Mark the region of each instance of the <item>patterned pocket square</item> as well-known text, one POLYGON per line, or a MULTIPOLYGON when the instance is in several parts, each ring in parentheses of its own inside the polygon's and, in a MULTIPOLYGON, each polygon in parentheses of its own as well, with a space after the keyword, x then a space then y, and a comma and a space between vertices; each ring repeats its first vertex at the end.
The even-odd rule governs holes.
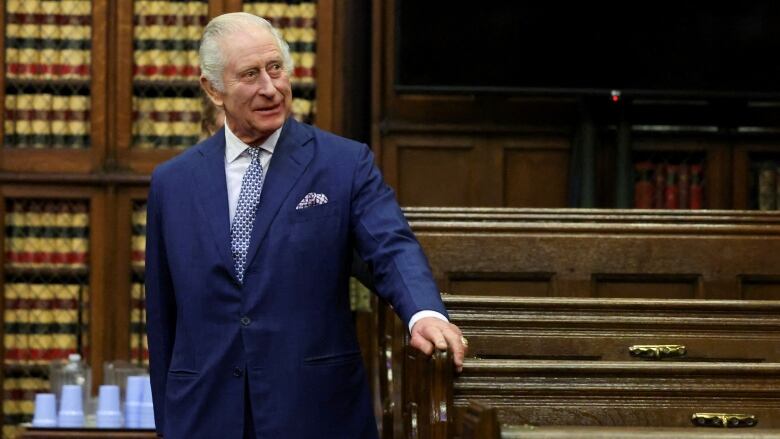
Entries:
POLYGON ((300 201, 296 207, 296 211, 297 210, 303 209, 319 205, 323 205, 328 203, 328 199, 325 194, 310 192, 300 201))

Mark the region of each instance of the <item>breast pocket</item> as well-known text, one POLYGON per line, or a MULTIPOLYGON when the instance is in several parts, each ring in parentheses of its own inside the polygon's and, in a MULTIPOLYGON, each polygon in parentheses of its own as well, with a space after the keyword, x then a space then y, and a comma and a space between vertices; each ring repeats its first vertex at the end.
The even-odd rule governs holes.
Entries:
POLYGON ((333 216, 338 214, 337 203, 328 203, 326 204, 313 206, 295 210, 290 215, 290 221, 293 223, 299 223, 333 216))
POLYGON ((328 204, 310 207, 294 211, 289 215, 291 232, 290 236, 292 244, 308 250, 322 246, 329 246, 333 245, 333 241, 339 234, 341 223, 340 211, 337 204, 328 204))

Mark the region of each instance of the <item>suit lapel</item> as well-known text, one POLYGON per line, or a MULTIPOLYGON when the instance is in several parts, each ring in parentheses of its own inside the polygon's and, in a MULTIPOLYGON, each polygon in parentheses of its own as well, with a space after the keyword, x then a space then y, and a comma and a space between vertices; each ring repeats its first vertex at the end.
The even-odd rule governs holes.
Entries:
POLYGON ((220 257, 230 273, 235 277, 232 254, 230 250, 230 231, 227 188, 224 159, 225 155, 225 136, 224 129, 221 129, 202 146, 199 151, 203 156, 195 169, 195 177, 198 187, 199 199, 211 228, 211 234, 215 241, 220 257))
POLYGON ((314 148, 307 144, 312 137, 311 133, 290 116, 285 124, 274 151, 264 182, 256 218, 253 227, 247 257, 247 268, 251 266, 252 261, 272 222, 278 213, 281 205, 310 162, 314 154, 314 148))

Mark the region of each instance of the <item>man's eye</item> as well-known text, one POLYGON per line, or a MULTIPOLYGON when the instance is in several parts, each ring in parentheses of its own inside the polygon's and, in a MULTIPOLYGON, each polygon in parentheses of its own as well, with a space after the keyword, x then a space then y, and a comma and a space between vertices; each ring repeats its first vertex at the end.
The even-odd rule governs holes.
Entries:
POLYGON ((282 67, 281 63, 273 63, 269 66, 269 70, 274 71, 278 71, 282 69, 282 67))

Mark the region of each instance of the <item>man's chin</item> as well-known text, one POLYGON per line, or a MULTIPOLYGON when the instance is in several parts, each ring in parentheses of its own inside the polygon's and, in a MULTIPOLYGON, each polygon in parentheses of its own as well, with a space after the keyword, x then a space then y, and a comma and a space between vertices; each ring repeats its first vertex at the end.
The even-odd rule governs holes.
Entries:
POLYGON ((272 132, 274 131, 283 125, 286 119, 286 115, 283 113, 276 113, 272 115, 257 114, 254 120, 255 124, 255 128, 264 132, 268 131, 272 132))

